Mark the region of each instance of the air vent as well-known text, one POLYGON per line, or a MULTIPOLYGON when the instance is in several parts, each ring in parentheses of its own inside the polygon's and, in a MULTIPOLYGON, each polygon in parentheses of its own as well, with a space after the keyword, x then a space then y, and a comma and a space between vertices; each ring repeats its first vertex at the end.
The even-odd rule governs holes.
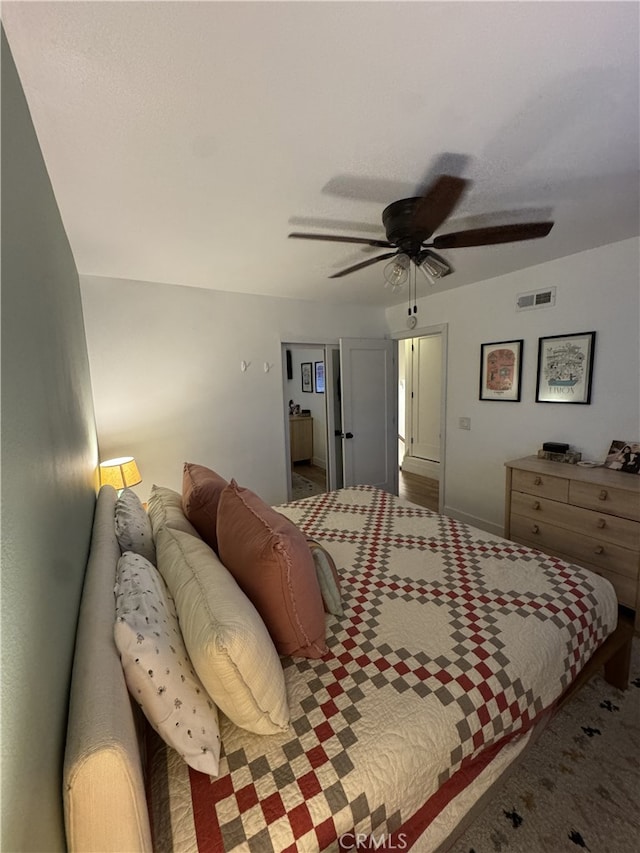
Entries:
POLYGON ((516 311, 527 310, 537 308, 550 307, 555 305, 556 289, 557 288, 553 287, 548 289, 524 293, 517 296, 516 311))

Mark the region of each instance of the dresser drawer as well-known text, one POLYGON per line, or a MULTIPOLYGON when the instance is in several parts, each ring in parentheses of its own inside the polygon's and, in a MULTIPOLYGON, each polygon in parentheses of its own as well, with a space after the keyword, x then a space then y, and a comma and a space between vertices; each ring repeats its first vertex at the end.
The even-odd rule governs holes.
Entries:
MULTIPOLYGON (((630 519, 640 521, 640 493, 594 483, 573 481, 570 483, 569 498, 570 502, 579 506, 630 519)), ((629 477, 634 476, 628 473, 629 477)))
MULTIPOLYGON (((632 609, 636 609, 636 599, 637 581, 634 579, 589 563, 588 561, 579 561, 563 552, 547 547, 545 553, 555 556, 570 564, 578 565, 591 571, 605 578, 611 582, 615 590, 618 601, 621 604, 632 609)), ((517 536, 517 540, 520 544, 534 548, 538 547, 535 542, 517 536)))
POLYGON ((514 469, 512 475, 512 489, 521 492, 523 492, 560 501, 567 502, 569 494, 569 481, 563 478, 542 473, 537 473, 524 470, 514 469))
POLYGON ((549 523, 542 520, 533 520, 527 517, 511 514, 511 531, 513 538, 526 540, 542 551, 551 550, 565 554, 580 564, 587 563, 637 580, 640 558, 638 552, 621 547, 616 544, 599 540, 549 523))
POLYGON ((533 519, 535 523, 540 520, 604 541, 609 542, 640 553, 640 523, 631 520, 584 508, 542 498, 519 492, 511 492, 511 513, 533 519))
POLYGON ((615 590, 618 601, 621 604, 632 609, 636 608, 636 591, 637 581, 633 579, 585 562, 582 565, 605 578, 611 582, 615 590))

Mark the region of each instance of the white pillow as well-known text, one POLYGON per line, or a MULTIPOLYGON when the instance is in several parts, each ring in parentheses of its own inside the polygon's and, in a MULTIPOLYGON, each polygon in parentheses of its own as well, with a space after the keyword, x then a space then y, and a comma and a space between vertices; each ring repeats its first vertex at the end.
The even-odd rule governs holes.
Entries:
POLYGON ((155 540, 158 530, 164 526, 184 531, 195 537, 200 538, 199 534, 186 517, 183 510, 182 495, 174 490, 153 484, 148 503, 148 512, 155 540))
POLYGON ((156 561, 155 547, 150 519, 137 494, 130 489, 124 489, 117 499, 115 507, 115 530, 121 552, 132 551, 143 556, 154 565, 156 561))
POLYGON ((211 548, 203 541, 179 530, 164 527, 156 532, 156 544, 159 569, 173 595, 185 644, 198 676, 217 705, 237 726, 258 734, 277 734, 287 730, 290 717, 282 667, 272 640, 258 612, 211 548))
POLYGON ((154 729, 194 769, 215 777, 218 773, 220 742, 217 709, 194 671, 183 642, 173 602, 158 571, 145 558, 127 551, 118 562, 116 578, 116 620, 114 632, 115 642, 120 654, 128 689, 154 729))

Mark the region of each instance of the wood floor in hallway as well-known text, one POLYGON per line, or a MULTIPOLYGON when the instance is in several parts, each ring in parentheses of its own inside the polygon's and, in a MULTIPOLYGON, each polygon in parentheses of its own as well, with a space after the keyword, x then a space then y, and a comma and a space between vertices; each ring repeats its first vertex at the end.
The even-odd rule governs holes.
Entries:
POLYGON ((416 504, 437 512, 439 507, 439 484, 438 480, 425 477, 416 474, 399 471, 399 496, 416 504))

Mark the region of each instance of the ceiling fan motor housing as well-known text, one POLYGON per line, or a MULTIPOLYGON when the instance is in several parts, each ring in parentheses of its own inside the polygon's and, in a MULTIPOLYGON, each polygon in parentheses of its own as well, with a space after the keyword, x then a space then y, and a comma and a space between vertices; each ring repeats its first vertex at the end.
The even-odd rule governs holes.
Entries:
POLYGON ((413 259, 418 254, 423 242, 431 235, 421 230, 417 232, 415 224, 415 209, 421 198, 410 198, 399 200, 387 206, 383 211, 382 218, 386 233, 387 240, 413 259))

